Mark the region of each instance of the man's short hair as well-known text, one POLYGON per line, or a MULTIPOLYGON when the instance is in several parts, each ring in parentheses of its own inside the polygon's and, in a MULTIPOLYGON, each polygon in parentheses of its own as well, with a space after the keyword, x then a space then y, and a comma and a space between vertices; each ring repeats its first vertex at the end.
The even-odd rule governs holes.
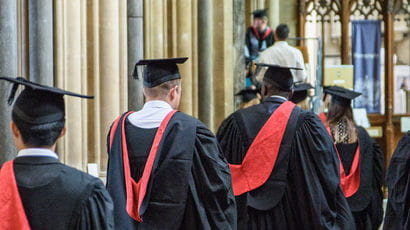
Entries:
POLYGON ((159 98, 163 99, 167 96, 169 92, 172 88, 181 84, 181 79, 176 79, 174 80, 168 81, 161 84, 152 88, 144 87, 144 93, 146 97, 153 98, 159 98))
POLYGON ((38 124, 34 125, 23 121, 12 111, 12 120, 16 125, 22 137, 23 143, 28 146, 37 147, 46 147, 53 146, 57 140, 61 133, 65 125, 65 119, 53 122, 38 125, 38 124))
POLYGON ((281 24, 277 26, 275 31, 276 35, 280 40, 284 40, 288 38, 289 32, 290 31, 288 26, 285 24, 281 24))

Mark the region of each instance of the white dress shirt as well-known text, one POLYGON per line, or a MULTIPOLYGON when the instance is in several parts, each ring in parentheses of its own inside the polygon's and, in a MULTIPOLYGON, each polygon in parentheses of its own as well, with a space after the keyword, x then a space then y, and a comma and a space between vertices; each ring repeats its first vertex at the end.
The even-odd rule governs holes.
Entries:
MULTIPOLYGON (((260 63, 270 64, 274 64, 282 66, 302 68, 304 70, 291 70, 293 77, 295 82, 305 81, 306 77, 306 73, 305 69, 303 56, 300 50, 291 46, 290 47, 286 41, 276 41, 274 45, 262 52, 259 59, 260 63)), ((265 71, 261 71, 261 74, 258 73, 257 80, 262 81, 265 71)))
POLYGON ((154 101, 150 101, 146 102, 141 110, 133 113, 128 116, 128 119, 132 125, 142 128, 148 129, 153 128, 158 128, 168 113, 172 111, 173 110, 171 106, 167 102, 159 100, 152 100, 154 101))
POLYGON ((34 156, 46 157, 50 157, 58 159, 58 155, 54 152, 48 149, 40 148, 27 148, 19 151, 17 157, 34 156))

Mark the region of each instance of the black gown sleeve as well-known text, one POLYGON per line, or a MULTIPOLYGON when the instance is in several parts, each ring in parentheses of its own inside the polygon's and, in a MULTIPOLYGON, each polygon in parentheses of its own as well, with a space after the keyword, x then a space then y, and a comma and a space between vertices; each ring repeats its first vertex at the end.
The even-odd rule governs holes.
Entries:
POLYGON ((384 183, 384 160, 383 153, 379 145, 376 141, 372 139, 373 159, 373 184, 374 194, 372 200, 372 208, 371 206, 372 214, 372 226, 380 226, 382 222, 383 218, 383 210, 382 206, 383 200, 383 192, 382 187, 384 183))
POLYGON ((410 160, 410 154, 409 150, 410 146, 410 130, 399 142, 394 152, 389 165, 386 178, 386 183, 389 195, 383 229, 408 229, 410 226, 410 160))
POLYGON ((290 173, 288 183, 296 185, 307 185, 304 189, 295 189, 294 203, 298 209, 306 210, 304 216, 300 217, 300 224, 303 226, 311 226, 315 229, 355 229, 354 222, 349 206, 340 187, 339 164, 333 143, 325 128, 317 116, 310 112, 304 114, 304 118, 298 122, 296 133, 292 146, 292 151, 288 173, 290 173))
POLYGON ((83 201, 79 215, 78 221, 75 229, 88 230, 100 229, 103 230, 109 230, 114 229, 114 221, 113 210, 114 208, 112 200, 109 194, 100 180, 96 178, 96 183, 89 196, 83 201))
POLYGON ((192 174, 189 179, 189 191, 186 214, 184 219, 188 220, 197 219, 194 221, 186 222, 184 228, 187 229, 236 229, 236 211, 235 200, 231 184, 231 176, 229 168, 215 137, 203 124, 199 124, 197 128, 197 133, 193 157, 192 174), (191 217, 186 216, 191 214, 191 217))
POLYGON ((235 119, 234 114, 225 119, 218 130, 216 135, 220 145, 223 149, 223 153, 229 163, 234 164, 241 164, 245 154, 246 154, 245 143, 245 139, 242 134, 240 127, 235 119))

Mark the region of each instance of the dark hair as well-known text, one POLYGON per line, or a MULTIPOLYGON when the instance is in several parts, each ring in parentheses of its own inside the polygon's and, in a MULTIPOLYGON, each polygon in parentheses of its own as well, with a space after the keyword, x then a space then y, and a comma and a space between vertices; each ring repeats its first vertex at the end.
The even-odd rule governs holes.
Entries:
POLYGON ((283 40, 287 39, 289 34, 289 27, 285 24, 281 24, 277 26, 275 32, 278 39, 283 40))
POLYGON ((12 111, 12 119, 15 124, 20 132, 23 141, 25 145, 33 147, 48 147, 54 145, 62 130, 65 124, 65 119, 40 125, 36 125, 30 124, 19 119, 17 115, 12 111))
POLYGON ((331 129, 334 133, 335 137, 334 136, 336 143, 344 142, 343 141, 344 137, 341 137, 337 136, 338 132, 334 132, 337 130, 338 126, 338 122, 343 121, 346 125, 346 130, 349 135, 349 141, 354 142, 357 140, 357 133, 356 126, 354 121, 352 108, 350 104, 351 103, 340 103, 336 100, 334 96, 333 96, 330 103, 329 104, 327 116, 327 121, 331 129))

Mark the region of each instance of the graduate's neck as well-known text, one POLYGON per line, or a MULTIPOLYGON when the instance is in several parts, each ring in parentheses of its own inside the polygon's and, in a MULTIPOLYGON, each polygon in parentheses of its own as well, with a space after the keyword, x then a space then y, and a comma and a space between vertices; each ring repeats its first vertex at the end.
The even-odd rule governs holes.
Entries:
POLYGON ((35 146, 22 144, 20 145, 16 145, 17 150, 19 151, 23 149, 35 148, 46 149, 50 150, 54 152, 55 152, 56 146, 56 142, 54 145, 50 146, 35 146))

